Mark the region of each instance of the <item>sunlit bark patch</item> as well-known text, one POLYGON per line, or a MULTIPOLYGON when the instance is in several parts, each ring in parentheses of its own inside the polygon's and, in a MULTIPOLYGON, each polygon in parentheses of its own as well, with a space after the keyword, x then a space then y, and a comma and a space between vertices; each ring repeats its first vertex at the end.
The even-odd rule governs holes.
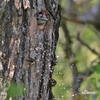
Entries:
POLYGON ((30 1, 28 0, 23 0, 23 3, 24 9, 30 8, 30 1))
POLYGON ((21 0, 15 0, 14 3, 15 3, 15 7, 18 9, 22 8, 21 7, 21 0))
POLYGON ((11 0, 4 0, 5 2, 9 2, 11 0))

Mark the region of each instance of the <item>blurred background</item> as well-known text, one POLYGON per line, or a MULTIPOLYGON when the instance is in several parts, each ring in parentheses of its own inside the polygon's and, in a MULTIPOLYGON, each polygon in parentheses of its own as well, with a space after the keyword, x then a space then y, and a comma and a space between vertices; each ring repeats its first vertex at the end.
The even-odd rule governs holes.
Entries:
POLYGON ((62 11, 61 18, 62 16, 61 25, 59 31, 59 38, 56 51, 57 59, 57 64, 55 67, 53 77, 57 82, 57 84, 53 87, 53 91, 55 98, 55 100, 100 100, 100 1, 98 0, 59 0, 59 4, 61 5, 62 11))

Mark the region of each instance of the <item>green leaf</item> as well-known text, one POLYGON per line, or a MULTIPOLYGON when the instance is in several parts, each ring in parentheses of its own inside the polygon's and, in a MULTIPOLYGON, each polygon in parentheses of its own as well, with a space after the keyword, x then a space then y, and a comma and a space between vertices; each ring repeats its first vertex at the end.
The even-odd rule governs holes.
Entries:
POLYGON ((96 65, 96 73, 99 74, 100 74, 100 65, 96 65))
POLYGON ((67 85, 58 85, 54 88, 57 88, 55 90, 56 96, 59 96, 60 97, 66 94, 66 90, 67 91, 71 88, 66 86, 67 85))
POLYGON ((12 97, 12 98, 22 96, 26 94, 25 87, 23 84, 14 84, 14 83, 10 85, 7 92, 7 98, 12 97))
POLYGON ((91 78, 92 83, 95 85, 96 85, 96 78, 91 78))

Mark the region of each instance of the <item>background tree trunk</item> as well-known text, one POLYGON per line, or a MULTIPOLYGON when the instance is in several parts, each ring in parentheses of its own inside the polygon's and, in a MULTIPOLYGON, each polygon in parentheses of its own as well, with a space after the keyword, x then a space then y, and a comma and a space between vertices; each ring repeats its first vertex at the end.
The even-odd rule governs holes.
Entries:
POLYGON ((9 80, 14 80, 12 81, 19 84, 24 83, 27 89, 27 95, 22 97, 16 98, 16 100, 52 100, 53 98, 52 92, 51 90, 53 85, 55 81, 52 79, 52 75, 54 67, 56 63, 55 51, 56 47, 56 43, 58 39, 58 30, 60 22, 60 11, 59 6, 57 0, 0 0, 0 53, 1 53, 0 57, 0 61, 3 67, 2 75, 9 80), (42 17, 47 17, 45 18, 49 20, 38 19, 38 17, 42 17), (45 21, 41 23, 40 21, 45 21))

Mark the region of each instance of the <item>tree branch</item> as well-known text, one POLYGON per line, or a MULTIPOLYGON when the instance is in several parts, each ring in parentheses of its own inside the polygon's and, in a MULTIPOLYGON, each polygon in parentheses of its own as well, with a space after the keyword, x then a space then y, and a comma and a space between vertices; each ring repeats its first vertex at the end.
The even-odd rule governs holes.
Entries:
MULTIPOLYGON (((82 72, 78 72, 78 69, 74 58, 74 54, 72 50, 71 45, 72 44, 70 35, 65 23, 64 21, 62 24, 62 28, 65 34, 66 40, 66 52, 67 58, 69 62, 70 67, 71 66, 73 77, 73 85, 72 86, 74 95, 73 100, 78 100, 76 99, 77 97, 80 93, 78 92, 80 92, 79 89, 82 83, 86 78, 92 74, 93 74, 94 70, 95 70, 95 66, 91 65, 91 67, 90 67, 84 71, 82 72)), ((92 52, 98 56, 99 56, 99 53, 95 50, 88 46, 85 42, 80 39, 80 35, 78 33, 77 37, 77 40, 81 42, 80 43, 86 47, 92 52)))
POLYGON ((72 83, 73 93, 74 95, 73 100, 77 100, 75 94, 79 94, 79 87, 78 83, 79 83, 77 80, 78 75, 78 71, 77 66, 75 61, 74 54, 72 50, 71 44, 72 42, 71 43, 71 38, 68 30, 66 26, 65 22, 62 23, 62 28, 65 34, 66 40, 66 53, 69 64, 72 70, 73 78, 73 85, 72 83))
POLYGON ((84 46, 91 51, 91 52, 99 57, 100 57, 100 52, 99 54, 96 50, 92 48, 80 38, 80 33, 78 33, 77 36, 77 40, 84 46))
POLYGON ((70 12, 72 13, 68 12, 68 10, 63 10, 62 12, 67 14, 67 17, 62 17, 64 20, 73 22, 79 24, 89 24, 93 25, 96 29, 100 30, 100 12, 99 14, 100 10, 100 1, 99 4, 98 4, 91 9, 91 10, 86 13, 80 14, 75 8, 74 12, 70 12))

